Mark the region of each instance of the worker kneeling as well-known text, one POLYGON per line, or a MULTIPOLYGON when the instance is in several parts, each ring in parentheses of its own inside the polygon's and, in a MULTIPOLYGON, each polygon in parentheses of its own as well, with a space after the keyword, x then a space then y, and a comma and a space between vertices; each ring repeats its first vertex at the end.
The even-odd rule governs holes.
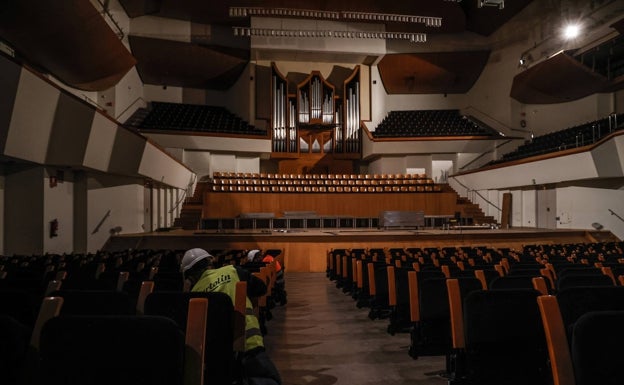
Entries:
POLYGON ((235 299, 236 283, 240 281, 247 281, 247 286, 245 342, 245 353, 242 361, 245 377, 251 385, 260 385, 281 384, 281 378, 275 366, 266 353, 264 347, 263 339, 258 320, 254 314, 252 305, 249 297, 257 297, 266 293, 267 288, 264 282, 247 271, 237 266, 229 265, 218 268, 214 266, 215 258, 206 251, 200 248, 194 248, 186 252, 182 260, 181 269, 185 279, 191 283, 191 290, 197 292, 222 292, 228 295, 234 304, 235 299))

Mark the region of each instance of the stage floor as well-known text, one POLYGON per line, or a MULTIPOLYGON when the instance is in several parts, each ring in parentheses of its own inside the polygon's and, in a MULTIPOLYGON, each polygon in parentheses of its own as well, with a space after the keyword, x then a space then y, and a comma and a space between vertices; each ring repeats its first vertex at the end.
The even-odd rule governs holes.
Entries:
POLYGON ((102 249, 112 251, 127 249, 173 249, 182 250, 198 247, 209 249, 282 249, 286 266, 292 271, 324 271, 326 267, 326 256, 328 251, 337 248, 367 248, 446 247, 473 246, 506 247, 519 250, 526 244, 578 243, 613 241, 619 240, 608 231, 570 230, 561 230, 526 228, 496 229, 464 226, 460 228, 442 229, 348 229, 340 228, 330 229, 248 230, 186 230, 176 229, 147 233, 113 235, 102 249))

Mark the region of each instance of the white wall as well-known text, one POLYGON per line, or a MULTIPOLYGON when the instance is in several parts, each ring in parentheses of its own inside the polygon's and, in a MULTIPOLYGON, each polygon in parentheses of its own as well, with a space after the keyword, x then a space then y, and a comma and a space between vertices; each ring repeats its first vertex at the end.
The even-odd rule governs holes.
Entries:
POLYGON ((537 227, 536 212, 536 190, 532 189, 528 189, 526 190, 522 190, 522 220, 521 227, 537 227))
POLYGON ((125 75, 115 87, 114 114, 115 119, 122 123, 124 123, 137 109, 146 107, 147 103, 145 99, 143 90, 144 90, 142 82, 135 67, 134 67, 125 75))
POLYGON ((93 178, 89 178, 88 202, 88 252, 98 251, 105 243, 110 235, 110 229, 118 226, 122 228, 121 233, 143 233, 144 211, 144 187, 140 184, 134 184, 107 186, 108 178, 104 177, 93 178))
POLYGON ((260 173, 260 158, 256 156, 257 157, 251 157, 237 156, 236 161, 236 172, 253 173, 260 173))
POLYGON ((208 175, 211 175, 210 171, 211 159, 211 153, 208 151, 194 151, 184 150, 183 162, 190 168, 194 171, 198 178, 201 178, 208 175))
POLYGON ((183 88, 179 87, 154 85, 145 84, 143 88, 144 90, 144 96, 147 101, 156 101, 174 103, 183 103, 183 88))
POLYGON ((42 228, 43 216, 43 191, 44 175, 42 167, 34 167, 16 166, 6 168, 5 181, 4 221, 6 225, 4 229, 4 251, 7 255, 20 254, 24 255, 39 254, 44 253, 43 244, 44 232, 42 228))
POLYGON ((401 156, 401 157, 398 156, 394 157, 388 156, 374 161, 369 164, 368 172, 371 174, 384 174, 405 173, 406 167, 407 169, 405 157, 401 156))
POLYGON ((390 111, 407 110, 448 109, 458 109, 463 108, 466 104, 466 95, 460 94, 449 94, 446 96, 439 94, 424 95, 418 94, 398 94, 388 95, 385 90, 377 66, 371 66, 371 82, 376 83, 371 85, 371 111, 372 109, 371 123, 367 125, 372 132, 390 111))
POLYGON ((145 146, 138 172, 139 174, 164 184, 178 188, 185 189, 194 178, 193 172, 178 162, 173 158, 148 141, 145 146))
POLYGON ((236 171, 236 155, 232 154, 211 154, 210 165, 210 176, 215 172, 232 171, 236 171))
MULTIPOLYGON (((536 135, 540 135, 597 120, 607 116, 598 114, 601 98, 597 95, 593 95, 582 99, 563 104, 524 105, 522 109, 526 112, 527 129, 531 131, 536 135), (568 113, 573 110, 575 113, 568 113)), ((522 117, 518 117, 518 122, 521 118, 522 117)))
POLYGON ((167 189, 161 186, 158 190, 158 227, 168 227, 167 218, 167 189))
POLYGON ((594 222, 599 223, 619 238, 624 240, 624 223, 615 215, 611 215, 609 209, 613 210, 617 215, 624 217, 624 190, 618 190, 578 187, 563 187, 556 190, 557 208, 557 215, 559 219, 556 227, 564 229, 591 229, 594 222))
MULTIPOLYGON (((54 253, 70 253, 74 251, 74 244, 73 240, 74 232, 74 187, 72 181, 66 181, 57 183, 55 187, 50 187, 50 176, 48 175, 44 178, 43 195, 43 219, 42 223, 43 229, 43 247, 45 252, 54 253), (58 221, 58 237, 50 237, 50 222, 55 219, 58 221)), ((55 170, 50 168, 49 172, 54 176, 55 170)), ((64 173, 68 178, 71 173, 64 173)))
POLYGON ((178 148, 192 150, 219 151, 226 151, 240 153, 271 153, 271 141, 268 139, 253 139, 243 138, 234 140, 230 137, 205 136, 195 135, 171 135, 150 133, 144 135, 165 148, 178 148))
POLYGON ((210 90, 205 90, 206 96, 205 104, 225 107, 226 109, 249 123, 254 124, 255 114, 254 86, 254 81, 251 80, 255 71, 254 65, 250 63, 245 68, 235 83, 229 89, 224 91, 210 90))

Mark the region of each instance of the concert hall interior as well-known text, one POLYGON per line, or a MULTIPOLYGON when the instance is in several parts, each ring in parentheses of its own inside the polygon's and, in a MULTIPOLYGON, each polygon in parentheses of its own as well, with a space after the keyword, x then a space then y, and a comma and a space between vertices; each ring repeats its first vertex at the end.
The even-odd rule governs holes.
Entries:
MULTIPOLYGON (((28 371, 33 359, 25 354, 7 375, 17 385, 44 383, 55 376, 52 337, 41 328, 73 302, 65 291, 103 289, 105 279, 114 277, 114 291, 129 295, 133 318, 146 315, 142 300, 160 290, 187 292, 179 268, 184 251, 198 247, 209 251, 220 264, 245 266, 247 251, 256 249, 278 260, 286 280, 276 280, 277 263, 246 266, 269 284, 268 295, 254 300, 268 351, 287 384, 515 384, 581 385, 590 371, 579 361, 572 334, 553 336, 552 309, 566 317, 564 305, 550 302, 564 289, 563 268, 600 271, 600 284, 583 277, 583 285, 623 286, 624 282, 624 0, 467 0, 389 1, 77 0, 9 0, 0 11, 0 309, 7 291, 27 288, 35 293, 36 317, 7 321, 21 323, 40 368, 28 371), (488 292, 492 280, 512 275, 515 269, 532 276, 513 288, 540 292, 529 300, 540 323, 544 351, 520 350, 536 360, 543 352, 546 361, 517 364, 537 371, 513 369, 484 348, 485 366, 470 344, 482 330, 470 328, 468 288, 477 279, 488 292), (426 321, 425 294, 424 273, 436 271, 444 293, 444 320, 426 321), (555 360, 556 342, 566 342, 568 355, 555 360), (48 300, 66 295, 65 305, 48 300)), ((188 384, 210 383, 210 373, 197 370, 188 354, 178 376, 188 384)), ((516 327, 526 312, 508 321, 516 327)))

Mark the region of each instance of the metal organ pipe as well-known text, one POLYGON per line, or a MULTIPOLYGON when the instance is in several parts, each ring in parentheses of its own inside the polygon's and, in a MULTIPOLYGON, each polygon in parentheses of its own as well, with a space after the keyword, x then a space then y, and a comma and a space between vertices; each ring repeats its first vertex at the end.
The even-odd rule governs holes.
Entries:
POLYGON ((318 78, 314 78, 311 85, 312 91, 311 96, 312 114, 311 119, 321 119, 321 111, 322 107, 321 105, 322 101, 320 80, 318 78))
MULTIPOLYGON (((280 119, 280 130, 282 133, 282 138, 284 137, 285 125, 285 111, 286 113, 285 106, 284 84, 285 83, 281 83, 280 86, 280 115, 279 113, 280 119)), ((281 146, 281 151, 285 151, 285 147, 283 143, 281 146)))
POLYGON ((354 141, 355 152, 359 152, 359 137, 360 129, 359 131, 360 119, 360 102, 359 82, 355 82, 355 109, 356 113, 355 114, 354 129, 355 143, 354 141))
POLYGON ((272 120, 271 118, 272 125, 273 147, 273 151, 277 151, 277 143, 278 139, 277 128, 277 90, 277 80, 275 74, 272 78, 272 87, 273 93, 272 108, 272 120))
POLYGON ((295 104, 290 101, 289 102, 289 108, 290 114, 289 118, 290 122, 289 121, 290 142, 290 152, 295 152, 296 150, 296 109, 295 104))

